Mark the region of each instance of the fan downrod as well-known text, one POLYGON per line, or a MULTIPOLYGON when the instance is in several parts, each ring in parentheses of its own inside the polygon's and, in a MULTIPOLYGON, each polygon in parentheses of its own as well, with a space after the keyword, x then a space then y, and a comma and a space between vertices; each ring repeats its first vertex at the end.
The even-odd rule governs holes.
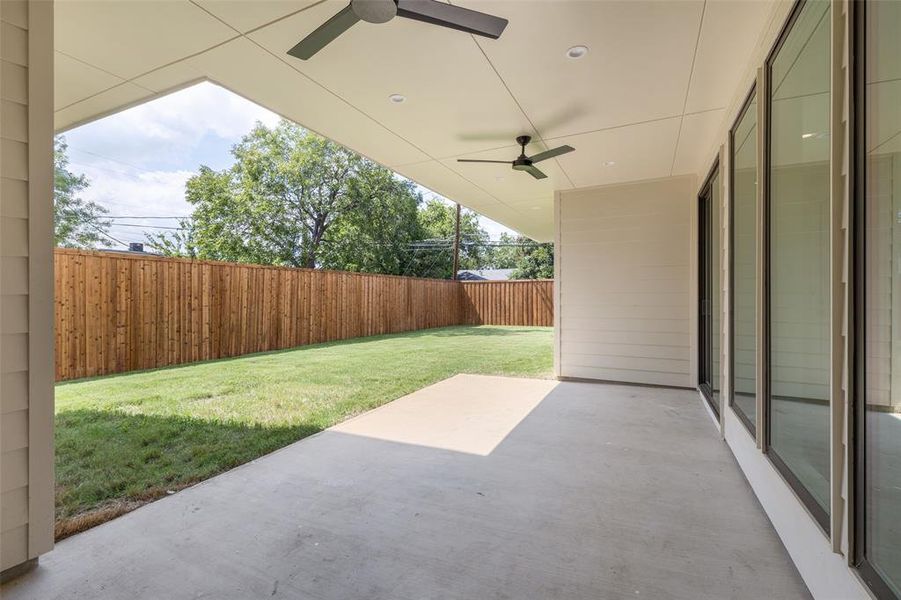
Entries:
POLYGON ((514 170, 523 171, 527 171, 532 166, 533 162, 525 155, 525 148, 531 140, 531 136, 525 135, 521 135, 516 138, 517 143, 521 145, 522 148, 521 155, 512 162, 512 166, 514 170))
POLYGON ((396 16, 397 12, 397 4, 395 0, 351 0, 351 8, 358 18, 366 22, 378 24, 388 22, 396 16))

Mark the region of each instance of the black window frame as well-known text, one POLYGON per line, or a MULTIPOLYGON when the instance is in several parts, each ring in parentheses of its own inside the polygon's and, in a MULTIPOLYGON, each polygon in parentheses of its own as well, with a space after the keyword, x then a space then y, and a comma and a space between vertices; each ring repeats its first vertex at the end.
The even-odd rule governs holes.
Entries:
MULTIPOLYGON (((764 181, 763 206, 763 277, 765 284, 762 306, 764 323, 763 332, 764 341, 763 346, 764 376, 763 389, 763 453, 784 479, 827 538, 831 538, 831 516, 818 502, 773 448, 771 442, 772 390, 771 381, 772 376, 771 327, 771 237, 770 233, 772 200, 771 196, 772 178, 770 174, 771 167, 772 117, 772 65, 797 21, 803 9, 807 4, 807 0, 796 0, 787 19, 783 25, 776 42, 768 54, 764 64, 765 95, 762 99, 764 103, 764 141, 762 170, 766 173, 764 181)), ((836 91, 830 88, 830 95, 836 91)), ((830 486, 835 484, 830 479, 830 486)), ((832 5, 829 10, 835 10, 832 5)))
POLYGON ((849 295, 849 318, 851 322, 848 329, 850 354, 851 393, 848 429, 852 437, 849 446, 851 456, 848 465, 851 488, 849 503, 849 513, 852 523, 849 533, 850 562, 866 585, 879 600, 900 600, 866 555, 866 338, 866 178, 866 2, 850 2, 849 7, 849 99, 849 186, 851 207, 849 211, 850 226, 851 270, 850 279, 854 290, 849 295))
MULTIPOLYGON (((702 380, 703 374, 709 367, 713 343, 712 336, 707 340, 702 339, 703 301, 708 294, 704 287, 709 283, 710 273, 705 273, 703 268, 710 256, 705 256, 705 250, 710 251, 710 231, 706 230, 702 201, 705 195, 709 196, 707 217, 709 220, 713 196, 713 179, 719 174, 720 162, 717 156, 697 194, 698 204, 699 237, 698 242, 698 265, 699 269, 698 284, 698 368, 698 389, 717 418, 721 418, 721 411, 714 399, 714 390, 706 382, 702 380)), ((710 304, 708 311, 712 306, 712 298, 707 298, 710 304)), ((712 373, 708 373, 712 384, 713 378, 712 373)), ((721 400, 722 394, 722 384, 719 392, 721 400)))
MULTIPOLYGON (((757 86, 755 81, 746 97, 729 131, 729 257, 729 274, 728 278, 729 292, 729 308, 728 323, 729 327, 728 344, 730 361, 729 370, 729 394, 728 405, 739 419, 752 437, 756 439, 757 429, 755 425, 735 403, 735 292, 735 163, 735 134, 737 128, 747 113, 753 101, 757 95, 757 86)), ((755 395, 755 406, 760 390, 760 381, 755 386, 759 392, 755 395)), ((763 184, 759 172, 761 166, 757 165, 759 185, 763 184)), ((759 132, 760 123, 755 125, 759 132)), ((755 267, 755 279, 758 271, 755 267)), ((756 243, 761 242, 755 238, 756 243)))

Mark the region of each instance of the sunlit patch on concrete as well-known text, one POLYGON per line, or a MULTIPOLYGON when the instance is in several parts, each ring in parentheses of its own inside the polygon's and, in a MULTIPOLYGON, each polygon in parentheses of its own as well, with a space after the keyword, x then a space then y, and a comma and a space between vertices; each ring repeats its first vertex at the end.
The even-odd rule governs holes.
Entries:
POLYGON ((394 442, 418 445, 485 456, 489 455, 520 422, 557 386, 557 382, 514 378, 472 375, 458 375, 410 394, 378 409, 334 427, 334 431, 394 442))

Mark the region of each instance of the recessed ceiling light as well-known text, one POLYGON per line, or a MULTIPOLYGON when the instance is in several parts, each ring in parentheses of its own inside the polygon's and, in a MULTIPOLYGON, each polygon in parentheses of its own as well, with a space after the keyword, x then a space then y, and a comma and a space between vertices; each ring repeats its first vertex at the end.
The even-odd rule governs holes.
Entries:
POLYGON ((392 94, 389 96, 389 100, 393 103, 400 104, 400 103, 404 103, 406 101, 406 97, 400 94, 392 94))
POLYGON ((616 164, 615 161, 608 161, 610 160, 603 162, 603 166, 608 167, 613 166, 616 164))
POLYGON ((582 45, 578 45, 569 48, 566 52, 566 56, 571 59, 579 59, 583 57, 588 54, 589 50, 587 46, 582 45))

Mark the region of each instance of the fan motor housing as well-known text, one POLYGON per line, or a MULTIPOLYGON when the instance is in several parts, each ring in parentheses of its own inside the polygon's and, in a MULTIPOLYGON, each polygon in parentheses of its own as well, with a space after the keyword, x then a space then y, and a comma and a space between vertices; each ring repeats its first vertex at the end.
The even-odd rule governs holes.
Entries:
POLYGON ((397 5, 395 0, 351 0, 351 6, 354 13, 362 20, 371 23, 384 23, 394 18, 397 13, 397 5))

